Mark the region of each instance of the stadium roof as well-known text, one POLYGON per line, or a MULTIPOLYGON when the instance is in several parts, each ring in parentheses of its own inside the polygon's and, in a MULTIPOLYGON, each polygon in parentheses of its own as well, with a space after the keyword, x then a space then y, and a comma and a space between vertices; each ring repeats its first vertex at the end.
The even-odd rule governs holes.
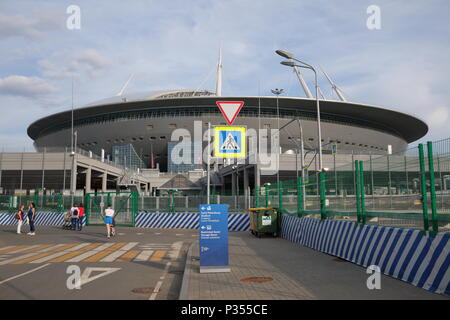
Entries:
MULTIPOLYGON (((200 91, 194 97, 187 92, 194 93, 198 91, 186 90, 179 90, 170 92, 156 92, 141 99, 122 100, 118 97, 101 101, 96 104, 80 108, 74 110, 74 119, 78 120, 105 114, 134 111, 149 110, 153 108, 167 108, 183 106, 195 106, 199 107, 215 105, 216 100, 230 101, 241 100, 245 102, 245 106, 257 106, 261 102, 261 108, 277 108, 277 97, 239 96, 213 96, 211 91, 200 91)), ((349 102, 329 100, 320 100, 320 107, 321 113, 339 116, 370 123, 379 124, 389 129, 409 143, 418 140, 428 132, 428 126, 423 120, 411 115, 377 106, 349 102)), ((29 136, 33 139, 37 139, 44 130, 52 125, 71 122, 71 109, 42 118, 32 123, 27 130, 29 136)), ((316 112, 316 103, 315 99, 292 97, 279 97, 279 107, 285 109, 302 110, 306 112, 316 112)))

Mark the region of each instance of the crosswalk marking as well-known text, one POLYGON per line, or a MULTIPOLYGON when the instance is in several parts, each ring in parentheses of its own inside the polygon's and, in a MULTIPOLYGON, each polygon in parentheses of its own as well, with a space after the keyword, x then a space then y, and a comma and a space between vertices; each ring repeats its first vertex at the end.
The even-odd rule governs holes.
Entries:
POLYGON ((8 246, 0 248, 0 254, 2 254, 4 250, 16 247, 17 246, 8 246))
POLYGON ((116 260, 118 262, 130 261, 139 254, 140 251, 138 250, 131 250, 129 251, 116 260))
MULTIPOLYGON (((27 248, 21 249, 20 252, 27 253, 35 252, 38 251, 54 246, 54 244, 47 244, 43 245, 34 245, 27 248)), ((20 251, 16 251, 13 253, 17 253, 20 251)))
POLYGON ((137 242, 131 242, 122 247, 120 250, 113 252, 99 261, 103 262, 112 262, 124 254, 129 250, 138 244, 137 242))
POLYGON ((147 261, 153 253, 155 251, 151 250, 144 250, 133 260, 137 262, 147 261))
POLYGON ((166 252, 166 251, 159 250, 157 251, 156 251, 150 259, 150 261, 161 261, 164 256, 165 256, 166 252))
POLYGON ((84 262, 96 262, 100 260, 111 253, 111 251, 117 250, 126 244, 123 242, 120 243, 117 243, 112 246, 108 249, 101 251, 94 255, 84 260, 84 262))
POLYGON ((93 243, 85 242, 87 243, 55 244, 46 244, 11 246, 1 248, 6 254, 0 254, 0 265, 13 264, 17 265, 26 263, 35 264, 61 262, 66 262, 70 263, 77 262, 124 262, 128 261, 141 262, 157 262, 163 260, 166 255, 172 260, 178 255, 182 242, 176 242, 172 244, 161 244, 153 243, 137 247, 140 242, 103 242, 93 243), (12 253, 17 253, 16 257, 9 255, 12 253))
POLYGON ((180 251, 183 245, 183 243, 182 241, 178 241, 178 242, 173 243, 171 247, 172 247, 172 249, 169 253, 169 255, 170 259, 175 260, 178 258, 180 251))
POLYGON ((138 242, 131 242, 127 244, 122 248, 120 249, 122 250, 126 250, 126 251, 130 250, 137 245, 138 245, 138 242))
MULTIPOLYGON (((54 251, 63 251, 70 248, 71 247, 75 246, 77 244, 68 244, 59 247, 51 251, 49 250, 45 252, 33 255, 33 256, 18 260, 17 260, 11 263, 14 264, 21 264, 33 261, 47 256, 52 255, 54 251)), ((42 249, 41 252, 43 251, 42 249)))
POLYGON ((54 245, 54 246, 43 249, 36 252, 32 252, 18 257, 16 257, 2 261, 1 260, 0 265, 4 265, 9 263, 30 257, 34 256, 40 253, 48 252, 48 251, 56 249, 64 245, 65 244, 57 244, 59 245, 54 245))
POLYGON ((115 243, 106 243, 90 250, 85 252, 78 256, 75 256, 71 259, 65 261, 68 262, 78 262, 83 261, 83 260, 99 253, 99 251, 103 250, 113 245, 115 243))
POLYGON ((128 251, 122 250, 118 250, 111 253, 107 256, 100 260, 100 262, 112 262, 114 261, 121 256, 127 252, 128 251))
POLYGON ((90 244, 88 243, 84 243, 80 244, 68 249, 61 252, 57 252, 48 256, 29 262, 34 264, 38 263, 42 263, 62 256, 67 255, 68 252, 73 252, 78 250, 90 244))
POLYGON ((5 247, 4 249, 0 250, 0 252, 1 254, 6 253, 13 253, 18 250, 29 247, 25 245, 18 245, 20 246, 15 246, 5 247))
POLYGON ((93 249, 99 251, 104 250, 114 245, 114 242, 110 242, 112 243, 105 243, 97 248, 95 249, 93 249))
MULTIPOLYGON (((83 248, 83 249, 79 251, 75 251, 68 253, 62 256, 49 261, 50 262, 61 262, 79 255, 85 252, 93 249, 101 245, 99 244, 101 243, 93 243, 95 244, 91 244, 83 248)), ((66 261, 69 262, 70 262, 70 260, 66 261)))

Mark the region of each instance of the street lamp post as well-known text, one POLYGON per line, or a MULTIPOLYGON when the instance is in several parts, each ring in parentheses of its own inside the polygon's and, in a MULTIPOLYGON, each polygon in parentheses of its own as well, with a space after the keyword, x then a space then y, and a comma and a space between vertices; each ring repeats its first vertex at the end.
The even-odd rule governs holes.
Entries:
POLYGON ((278 134, 277 136, 278 138, 277 162, 277 186, 279 186, 279 167, 280 155, 279 157, 281 145, 280 132, 280 123, 279 104, 279 95, 283 93, 283 91, 285 90, 276 88, 277 89, 272 89, 271 92, 277 96, 277 118, 278 134))
POLYGON ((318 92, 319 89, 318 84, 318 80, 317 73, 314 67, 306 63, 295 58, 293 54, 289 52, 282 50, 276 50, 277 54, 285 58, 296 61, 301 64, 297 64, 292 61, 284 61, 280 63, 284 65, 292 67, 299 67, 309 69, 313 71, 315 76, 315 93, 316 97, 317 119, 318 134, 319 162, 319 171, 323 171, 322 152, 322 137, 321 133, 320 112, 320 108, 318 92))

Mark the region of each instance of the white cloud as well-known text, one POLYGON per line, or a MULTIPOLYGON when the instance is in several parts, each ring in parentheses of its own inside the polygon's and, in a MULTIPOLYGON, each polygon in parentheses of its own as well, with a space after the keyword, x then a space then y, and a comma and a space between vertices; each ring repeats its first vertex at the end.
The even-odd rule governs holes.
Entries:
POLYGON ((30 99, 39 98, 43 97, 49 94, 54 93, 58 91, 55 87, 51 85, 45 80, 38 77, 29 77, 17 75, 12 75, 4 78, 0 78, 0 94, 25 97, 30 99))
MULTIPOLYGON (((52 14, 42 12, 34 14, 31 18, 21 15, 11 15, 0 13, 0 38, 19 37, 23 37, 27 39, 35 39, 42 38, 45 32, 50 31, 56 31, 61 29, 63 20, 52 14)), ((63 18, 62 14, 60 18, 63 18)))
POLYGON ((428 123, 430 127, 435 128, 444 128, 445 126, 446 131, 449 132, 448 128, 449 114, 449 108, 447 107, 438 106, 431 110, 429 110, 428 114, 426 117, 428 123))
POLYGON ((80 78, 84 75, 93 78, 93 77, 104 76, 108 68, 113 63, 110 59, 95 49, 89 48, 81 50, 78 52, 69 52, 65 50, 55 53, 50 57, 39 61, 38 63, 43 75, 49 78, 68 78, 72 76, 80 78))

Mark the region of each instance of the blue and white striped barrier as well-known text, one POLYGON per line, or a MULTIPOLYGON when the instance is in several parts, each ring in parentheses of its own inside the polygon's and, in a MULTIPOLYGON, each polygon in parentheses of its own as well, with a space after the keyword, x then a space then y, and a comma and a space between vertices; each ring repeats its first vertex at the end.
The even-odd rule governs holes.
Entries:
POLYGON ((450 233, 439 233, 434 237, 425 236, 418 230, 367 225, 359 226, 353 222, 332 220, 321 220, 304 217, 300 218, 283 215, 281 236, 286 239, 328 254, 333 255, 365 267, 375 265, 379 267, 382 273, 402 280, 424 289, 437 293, 444 293, 450 296, 450 233))
MULTIPOLYGON (((135 227, 146 228, 168 228, 191 229, 198 229, 199 225, 199 217, 198 213, 140 213, 136 216, 135 223, 135 227)), ((38 212, 36 215, 36 219, 35 224, 45 226, 60 226, 64 224, 64 214, 49 212, 38 212)), ((250 216, 244 213, 242 214, 229 214, 228 221, 229 231, 248 231, 250 227, 250 216)), ((14 218, 14 214, 0 213, 0 225, 16 225, 18 221, 14 218)))
MULTIPOLYGON (((192 229, 198 229, 199 225, 199 213, 140 213, 136 216, 135 223, 135 227, 148 228, 169 228, 192 229)), ((250 216, 247 214, 229 214, 228 223, 229 231, 248 231, 250 227, 250 216)))
MULTIPOLYGON (((36 212, 35 226, 61 226, 65 223, 64 218, 64 214, 60 213, 50 212, 36 212)), ((0 213, 0 225, 17 225, 17 219, 15 219, 15 214, 0 213)), ((85 225, 85 219, 82 224, 85 225)))

